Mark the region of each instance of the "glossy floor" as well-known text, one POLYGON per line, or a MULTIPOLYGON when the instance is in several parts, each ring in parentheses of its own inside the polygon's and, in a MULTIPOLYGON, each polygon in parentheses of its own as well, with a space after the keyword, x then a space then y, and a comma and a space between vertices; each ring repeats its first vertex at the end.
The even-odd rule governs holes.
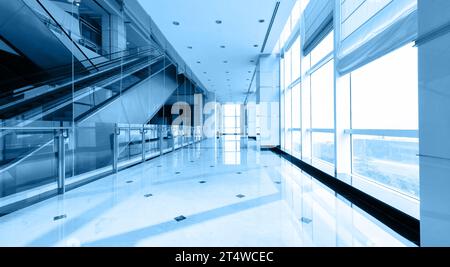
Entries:
POLYGON ((259 151, 256 141, 242 139, 238 136, 227 136, 219 140, 208 140, 132 167, 74 190, 0 218, 0 246, 410 246, 414 245, 302 172, 296 167, 269 151, 259 151))

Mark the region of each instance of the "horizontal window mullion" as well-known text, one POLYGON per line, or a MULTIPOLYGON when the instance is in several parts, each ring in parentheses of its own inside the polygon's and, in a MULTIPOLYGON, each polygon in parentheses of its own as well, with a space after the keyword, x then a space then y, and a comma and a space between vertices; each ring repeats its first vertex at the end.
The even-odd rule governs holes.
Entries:
POLYGON ((347 129, 344 131, 346 134, 359 135, 366 135, 377 136, 398 137, 413 138, 417 138, 419 137, 418 130, 407 130, 387 129, 347 129))
POLYGON ((334 129, 322 128, 309 128, 311 129, 307 129, 307 131, 312 132, 330 133, 335 133, 335 130, 334 129))
POLYGON ((334 51, 331 52, 323 58, 317 63, 313 66, 306 72, 305 76, 309 76, 322 67, 334 58, 334 51))

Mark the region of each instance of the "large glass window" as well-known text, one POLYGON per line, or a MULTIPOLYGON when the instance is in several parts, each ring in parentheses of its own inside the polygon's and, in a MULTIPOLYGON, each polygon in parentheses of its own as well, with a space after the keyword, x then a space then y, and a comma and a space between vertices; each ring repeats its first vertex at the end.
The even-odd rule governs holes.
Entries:
POLYGON ((311 77, 311 98, 312 148, 313 161, 318 159, 319 160, 327 163, 334 164, 334 116, 334 65, 333 60, 331 60, 312 74, 311 77))
POLYGON ((311 58, 311 66, 315 65, 334 50, 334 31, 331 31, 311 52, 310 54, 311 58))
POLYGON ((285 149, 285 115, 284 117, 285 109, 285 95, 284 74, 284 58, 281 57, 279 66, 280 68, 280 77, 279 75, 280 81, 280 106, 281 116, 280 120, 281 144, 280 144, 282 149, 285 149))
POLYGON ((312 128, 330 129, 334 129, 334 68, 333 61, 330 61, 311 75, 311 104, 312 124, 312 128))
POLYGON ((285 149, 287 152, 291 152, 292 146, 292 130, 291 132, 292 124, 292 103, 291 94, 292 90, 290 88, 285 90, 285 130, 286 128, 285 136, 285 149))
POLYGON ((284 84, 286 87, 289 86, 292 81, 291 78, 292 78, 291 73, 292 69, 291 68, 291 50, 289 50, 285 52, 284 57, 285 64, 284 73, 285 71, 284 80, 284 84))
POLYGON ((301 157, 301 120, 300 89, 300 84, 296 84, 292 89, 292 110, 291 108, 292 114, 292 126, 291 130, 292 134, 292 151, 293 155, 299 158, 301 157))
POLYGON ((354 174, 360 175, 404 193, 419 198, 418 140, 417 136, 418 124, 418 65, 417 48, 407 45, 353 72, 351 76, 352 128, 352 141, 353 153, 352 162, 353 166, 352 170, 354 174))
POLYGON ((300 77, 300 38, 298 37, 294 43, 291 48, 292 54, 292 81, 294 81, 300 77))
MULTIPOLYGON (((351 185, 417 218, 417 210, 419 194, 419 169, 418 158, 419 150, 418 127, 418 60, 417 49, 410 44, 383 56, 341 77, 335 77, 334 50, 335 40, 334 31, 330 31, 308 54, 304 54, 298 31, 291 31, 292 36, 286 36, 289 31, 285 28, 283 40, 289 40, 290 46, 282 45, 281 50, 284 56, 280 60, 281 132, 281 147, 292 156, 299 158, 330 174, 346 172, 342 177, 352 176, 351 185), (336 132, 335 125, 339 126, 336 132)), ((294 10, 291 19, 291 24, 299 18, 298 10, 294 10)))
POLYGON ((227 104, 223 106, 223 124, 224 134, 239 134, 241 133, 240 116, 240 105, 238 104, 227 104))

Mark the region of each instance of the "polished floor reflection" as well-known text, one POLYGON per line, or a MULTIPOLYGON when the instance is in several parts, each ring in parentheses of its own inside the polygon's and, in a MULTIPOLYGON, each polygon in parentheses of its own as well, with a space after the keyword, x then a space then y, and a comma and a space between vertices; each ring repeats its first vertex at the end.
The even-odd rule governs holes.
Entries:
POLYGON ((361 210, 302 172, 296 167, 269 151, 259 151, 256 141, 236 136, 226 136, 216 140, 210 139, 138 165, 71 191, 62 196, 53 198, 0 218, 0 246, 414 246, 412 244, 361 210))

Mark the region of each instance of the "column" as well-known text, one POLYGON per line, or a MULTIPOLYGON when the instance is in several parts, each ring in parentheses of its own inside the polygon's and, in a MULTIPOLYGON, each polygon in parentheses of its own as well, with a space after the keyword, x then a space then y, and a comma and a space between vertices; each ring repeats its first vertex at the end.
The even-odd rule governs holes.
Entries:
POLYGON ((449 66, 450 58, 450 51, 449 47, 450 39, 450 0, 418 0, 419 38, 417 43, 419 48, 419 117, 420 157, 420 216, 421 246, 450 246, 450 133, 450 70, 449 66))
POLYGON ((127 47, 127 43, 125 23, 123 17, 118 15, 114 15, 106 15, 102 17, 102 37, 103 49, 109 53, 113 53, 125 50, 127 47))
POLYGON ((280 129, 279 98, 279 70, 278 55, 264 55, 260 57, 257 68, 256 79, 256 86, 257 90, 256 92, 257 98, 256 102, 259 106, 260 113, 258 118, 261 129, 261 147, 266 148, 275 147, 280 145, 279 129, 280 129))

